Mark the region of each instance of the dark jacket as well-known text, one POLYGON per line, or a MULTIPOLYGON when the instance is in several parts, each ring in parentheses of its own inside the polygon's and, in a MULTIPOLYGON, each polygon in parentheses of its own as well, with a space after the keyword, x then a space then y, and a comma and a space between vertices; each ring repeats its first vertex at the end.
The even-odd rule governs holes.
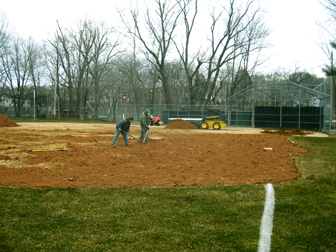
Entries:
POLYGON ((116 126, 117 129, 121 128, 120 129, 123 131, 127 133, 129 133, 129 130, 131 122, 130 122, 128 118, 121 120, 116 126))

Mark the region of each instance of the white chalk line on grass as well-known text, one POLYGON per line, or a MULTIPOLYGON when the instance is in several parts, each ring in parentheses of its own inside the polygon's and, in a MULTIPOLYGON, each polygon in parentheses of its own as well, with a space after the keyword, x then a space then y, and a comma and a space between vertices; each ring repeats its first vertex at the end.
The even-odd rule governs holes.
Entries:
POLYGON ((272 184, 267 184, 266 186, 265 184, 266 192, 266 198, 265 203, 264 210, 261 222, 260 233, 258 252, 269 252, 271 249, 271 240, 273 225, 273 216, 275 204, 274 188, 273 188, 272 184))

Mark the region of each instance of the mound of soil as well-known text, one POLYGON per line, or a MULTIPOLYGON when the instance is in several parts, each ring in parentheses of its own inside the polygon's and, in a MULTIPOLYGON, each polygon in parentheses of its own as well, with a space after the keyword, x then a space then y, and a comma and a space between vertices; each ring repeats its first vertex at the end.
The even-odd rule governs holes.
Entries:
POLYGON ((0 115, 0 127, 15 127, 20 126, 14 122, 6 116, 1 114, 0 115))
POLYGON ((169 129, 199 129, 196 126, 182 119, 174 119, 173 122, 170 123, 164 128, 169 129))

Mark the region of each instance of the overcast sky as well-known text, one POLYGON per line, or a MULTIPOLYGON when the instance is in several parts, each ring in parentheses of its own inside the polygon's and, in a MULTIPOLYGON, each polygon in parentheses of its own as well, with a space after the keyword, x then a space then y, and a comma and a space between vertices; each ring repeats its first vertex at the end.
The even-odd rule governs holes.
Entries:
POLYGON ((319 33, 319 29, 315 22, 326 20, 326 13, 320 3, 316 0, 260 0, 260 6, 269 12, 265 15, 269 26, 272 30, 271 39, 273 46, 267 51, 272 57, 265 66, 266 69, 276 69, 279 67, 294 71, 295 66, 314 72, 319 75, 323 76, 321 67, 328 63, 328 59, 319 46, 320 40, 319 33))
MULTIPOLYGON (((264 65, 258 68, 258 72, 267 73, 273 72, 278 69, 283 69, 287 71, 293 72, 297 66, 301 70, 306 70, 323 77, 321 67, 328 63, 328 59, 319 47, 319 35, 318 28, 316 24, 317 21, 326 19, 326 15, 322 7, 317 0, 259 0, 261 8, 266 11, 265 16, 268 27, 272 30, 270 41, 273 46, 264 52, 271 57, 264 65)), ((61 26, 67 27, 82 19, 87 18, 94 19, 98 21, 103 20, 108 24, 116 26, 116 20, 118 20, 118 15, 115 10, 116 6, 120 8, 133 1, 127 0, 56 0, 0 0, 0 10, 4 12, 8 18, 9 24, 20 36, 27 38, 32 37, 38 42, 53 35, 56 28, 56 20, 58 20, 61 26)), ((200 0, 202 7, 207 6, 207 3, 215 0, 200 0)))

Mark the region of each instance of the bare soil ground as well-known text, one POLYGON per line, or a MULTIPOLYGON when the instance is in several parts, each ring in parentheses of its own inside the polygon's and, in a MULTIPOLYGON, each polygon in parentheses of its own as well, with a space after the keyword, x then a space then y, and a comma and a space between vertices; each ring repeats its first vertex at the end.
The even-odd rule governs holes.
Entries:
MULTIPOLYGON (((115 133, 115 124, 35 123, 22 123, 15 127, 0 127, 0 185, 43 188, 54 187, 62 188, 85 187, 125 188, 148 187, 236 184, 273 183, 295 179, 300 176, 295 163, 295 158, 299 155, 308 151, 291 143, 282 132, 275 131, 271 134, 263 134, 267 130, 247 128, 224 128, 218 131, 214 130, 186 129, 176 123, 177 127, 151 126, 149 133, 150 142, 145 144, 137 141, 129 136, 130 146, 124 146, 122 135, 118 140, 115 148, 109 146, 115 133)), ((140 134, 140 127, 131 125, 130 134, 138 138, 140 134)))

